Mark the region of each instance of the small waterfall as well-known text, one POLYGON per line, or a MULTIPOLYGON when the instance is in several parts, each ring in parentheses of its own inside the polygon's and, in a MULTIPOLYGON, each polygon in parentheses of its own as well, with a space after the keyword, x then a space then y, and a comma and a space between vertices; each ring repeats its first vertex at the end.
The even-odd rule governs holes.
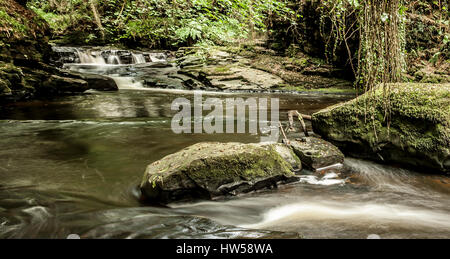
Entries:
POLYGON ((149 90, 144 85, 144 81, 137 75, 141 72, 132 65, 139 64, 143 64, 142 67, 151 62, 167 62, 167 57, 165 53, 147 52, 125 50, 105 48, 95 47, 73 47, 53 46, 54 55, 51 61, 56 65, 66 69, 82 73, 103 75, 112 78, 116 83, 119 89, 149 90))
POLYGON ((51 58, 53 63, 61 67, 67 64, 94 65, 123 65, 144 64, 148 62, 167 62, 168 57, 165 53, 159 52, 135 52, 127 50, 91 48, 87 47, 73 47, 53 46, 54 55, 51 58))
POLYGON ((132 53, 133 60, 134 64, 142 64, 146 63, 146 62, 145 58, 143 54, 136 54, 132 53))
POLYGON ((108 57, 108 64, 112 64, 115 65, 113 64, 120 65, 121 63, 121 62, 118 56, 114 55, 112 55, 108 57))
POLYGON ((101 64, 106 64, 104 59, 100 53, 96 53, 89 51, 82 50, 80 49, 76 49, 76 52, 79 58, 81 64, 98 64, 103 65, 101 64))
POLYGON ((106 63, 110 64, 121 65, 121 61, 118 55, 118 51, 116 50, 112 50, 110 55, 108 57, 108 62, 106 63))

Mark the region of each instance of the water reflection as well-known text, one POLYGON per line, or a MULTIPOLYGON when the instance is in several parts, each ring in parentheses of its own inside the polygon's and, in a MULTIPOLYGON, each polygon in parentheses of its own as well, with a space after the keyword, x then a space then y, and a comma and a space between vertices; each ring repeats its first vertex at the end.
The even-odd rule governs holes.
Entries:
MULTIPOLYGON (((0 119, 17 120, 73 120, 115 118, 119 119, 128 118, 149 118, 172 117, 175 112, 170 110, 172 101, 179 97, 186 98, 193 103, 193 94, 185 91, 174 94, 166 92, 123 90, 118 93, 93 93, 85 95, 66 97, 52 100, 25 102, 12 104, 0 107, 0 119)), ((225 100, 225 98, 236 98, 241 97, 245 99, 250 97, 273 98, 280 98, 280 112, 296 109, 306 114, 310 114, 323 108, 341 101, 349 100, 353 96, 343 95, 308 94, 298 95, 276 94, 216 94, 205 92, 203 98, 213 97, 225 100)), ((281 115, 286 117, 285 113, 281 115)))

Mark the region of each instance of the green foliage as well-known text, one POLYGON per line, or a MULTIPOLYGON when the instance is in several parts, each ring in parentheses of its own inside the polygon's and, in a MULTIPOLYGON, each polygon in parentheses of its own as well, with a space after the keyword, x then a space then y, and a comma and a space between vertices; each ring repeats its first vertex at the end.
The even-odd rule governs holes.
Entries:
POLYGON ((321 2, 320 7, 322 13, 321 18, 321 31, 326 43, 326 55, 328 60, 333 59, 339 46, 343 46, 348 54, 348 60, 357 79, 356 84, 361 88, 367 91, 379 83, 398 82, 402 80, 403 69, 405 65, 404 60, 404 52, 406 43, 405 30, 405 17, 406 7, 403 0, 368 0, 364 1, 354 0, 326 0, 321 2), (349 39, 358 37, 359 46, 356 50, 349 47, 349 39))
POLYGON ((443 39, 443 44, 445 45, 449 43, 450 41, 450 34, 446 34, 443 39))
POLYGON ((71 25, 67 15, 59 15, 51 12, 47 13, 45 12, 41 9, 32 8, 38 15, 44 19, 55 32, 60 33, 64 32, 67 28, 71 25))
POLYGON ((8 37, 11 36, 19 36, 23 34, 26 34, 27 30, 27 26, 23 24, 18 20, 11 16, 4 10, 0 9, 0 32, 2 31, 6 33, 8 37))
MULTIPOLYGON (((191 45, 199 43, 218 44, 226 44, 238 40, 247 38, 251 32, 265 32, 268 22, 274 14, 288 19, 292 16, 292 12, 287 6, 285 0, 276 1, 272 0, 267 1, 261 0, 192 0, 188 1, 174 0, 92 0, 88 1, 78 0, 63 0, 58 4, 53 1, 41 1, 35 0, 28 4, 43 18, 48 22, 57 35, 63 35, 78 30, 97 35, 92 41, 99 40, 100 32, 105 35, 105 41, 113 43, 137 42, 143 45, 153 47, 173 47, 191 45), (101 19, 101 29, 95 22, 91 2, 96 6, 101 19)), ((87 37, 85 40, 90 41, 87 37)))

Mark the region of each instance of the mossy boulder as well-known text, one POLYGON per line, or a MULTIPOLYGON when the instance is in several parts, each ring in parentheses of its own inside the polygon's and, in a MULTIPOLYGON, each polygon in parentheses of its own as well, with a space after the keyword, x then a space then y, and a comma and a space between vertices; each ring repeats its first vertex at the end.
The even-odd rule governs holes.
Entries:
POLYGON ((140 186, 144 200, 149 202, 168 203, 174 201, 198 199, 212 199, 223 196, 234 195, 277 186, 277 183, 289 181, 296 179, 292 164, 295 160, 301 169, 300 161, 295 159, 293 153, 282 151, 284 158, 276 151, 280 149, 275 145, 228 143, 199 143, 172 154, 148 166, 140 186), (284 159, 292 156, 289 162, 284 159))
POLYGON ((384 89, 381 85, 372 92, 367 93, 351 101, 330 107, 313 115, 313 128, 315 132, 339 147, 346 153, 352 156, 366 158, 398 164, 418 169, 422 169, 429 173, 450 172, 450 84, 406 84, 388 84, 384 89))

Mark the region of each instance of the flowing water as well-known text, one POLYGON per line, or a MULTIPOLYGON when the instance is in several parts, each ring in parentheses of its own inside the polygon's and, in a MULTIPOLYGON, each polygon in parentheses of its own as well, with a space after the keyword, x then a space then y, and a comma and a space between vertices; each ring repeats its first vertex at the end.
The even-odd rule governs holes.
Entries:
POLYGON ((132 56, 133 58, 133 62, 136 64, 141 64, 146 63, 146 62, 145 58, 143 54, 134 54, 133 52, 132 56))
MULTIPOLYGON (((444 176, 418 173, 365 161, 347 158, 343 169, 338 174, 331 172, 324 175, 318 175, 305 171, 300 182, 282 186, 276 190, 264 191, 222 200, 172 204, 166 207, 143 206, 139 201, 138 185, 148 164, 192 144, 204 141, 236 141, 248 143, 259 141, 259 135, 241 134, 174 134, 171 129, 171 118, 177 112, 171 110, 171 102, 180 96, 193 100, 193 93, 182 91, 174 92, 142 89, 131 77, 124 78, 118 77, 122 89, 118 93, 96 92, 50 100, 18 103, 0 107, 0 238, 64 238, 71 234, 77 234, 84 238, 341 238, 366 238, 370 235, 377 235, 382 238, 450 238, 450 179, 444 176)), ((210 95, 221 98, 236 97, 280 97, 281 120, 286 121, 286 110, 296 109, 309 114, 336 103, 348 100, 351 96, 316 94, 232 94, 204 93, 204 97, 210 95)))

